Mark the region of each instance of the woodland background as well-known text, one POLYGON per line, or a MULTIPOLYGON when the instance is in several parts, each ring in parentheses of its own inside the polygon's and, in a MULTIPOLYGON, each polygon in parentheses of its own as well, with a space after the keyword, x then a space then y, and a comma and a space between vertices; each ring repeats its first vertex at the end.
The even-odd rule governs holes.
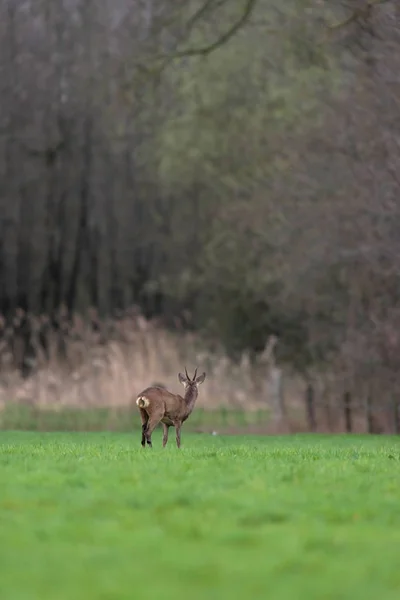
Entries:
POLYGON ((341 428, 338 412, 344 393, 350 394, 359 409, 368 405, 370 429, 391 430, 398 410, 400 351, 400 3, 393 0, 43 0, 0 0, 0 308, 0 402, 7 407, 106 407, 129 406, 132 396, 149 383, 159 382, 178 390, 177 371, 198 366, 209 372, 198 402, 205 408, 266 409, 291 427, 303 428, 303 393, 312 386, 320 404, 324 426, 341 428))

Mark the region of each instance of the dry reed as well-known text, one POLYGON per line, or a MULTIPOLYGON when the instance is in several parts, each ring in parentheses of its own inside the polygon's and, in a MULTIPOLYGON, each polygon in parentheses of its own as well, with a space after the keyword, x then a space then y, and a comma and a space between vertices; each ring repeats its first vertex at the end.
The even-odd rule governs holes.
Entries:
POLYGON ((91 407, 128 407, 137 393, 148 385, 156 383, 164 385, 175 392, 180 390, 177 375, 186 366, 190 373, 196 366, 207 371, 208 377, 199 397, 198 406, 207 409, 226 407, 248 410, 267 408, 270 402, 266 372, 253 367, 245 355, 239 364, 231 362, 222 352, 207 351, 193 333, 168 331, 155 322, 146 320, 136 311, 130 311, 111 321, 101 321, 93 310, 84 320, 77 315, 69 320, 62 309, 52 321, 46 316, 35 318, 19 310, 11 322, 0 320, 0 405, 11 403, 29 404, 39 408, 60 409, 64 407, 86 408, 91 407))

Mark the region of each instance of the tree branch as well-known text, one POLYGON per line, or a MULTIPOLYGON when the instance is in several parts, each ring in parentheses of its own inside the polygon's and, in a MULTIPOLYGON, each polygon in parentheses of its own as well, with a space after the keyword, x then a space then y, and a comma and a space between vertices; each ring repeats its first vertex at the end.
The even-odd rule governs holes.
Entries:
MULTIPOLYGON (((178 58, 198 56, 205 56, 216 50, 227 42, 246 24, 252 13, 258 0, 247 0, 242 14, 239 19, 235 22, 213 43, 197 48, 189 48, 185 50, 175 52, 167 57, 168 62, 178 58)), ((193 27, 194 22, 208 9, 211 3, 210 0, 207 0, 201 9, 198 10, 191 20, 191 27, 193 27)))
POLYGON ((207 15, 208 12, 212 12, 214 11, 227 2, 227 0, 205 0, 201 7, 194 13, 187 23, 186 29, 189 33, 193 29, 197 22, 207 15))
POLYGON ((328 25, 328 29, 335 30, 343 28, 354 22, 365 21, 369 19, 372 15, 375 7, 391 1, 392 0, 367 0, 364 5, 356 9, 344 20, 334 24, 328 25))

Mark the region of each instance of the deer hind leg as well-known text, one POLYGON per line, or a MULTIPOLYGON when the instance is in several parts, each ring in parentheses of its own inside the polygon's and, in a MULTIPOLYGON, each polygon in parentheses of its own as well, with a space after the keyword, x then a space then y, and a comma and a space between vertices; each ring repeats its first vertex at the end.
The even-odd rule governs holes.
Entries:
POLYGON ((169 426, 164 423, 163 424, 163 442, 162 440, 163 447, 165 447, 167 443, 168 439, 169 426))
POLYGON ((142 424, 142 434, 141 443, 142 447, 144 447, 146 442, 146 438, 145 434, 147 427, 149 419, 149 415, 147 413, 144 409, 140 408, 140 413, 142 424))
POLYGON ((162 418, 162 414, 153 414, 149 418, 145 432, 145 436, 148 446, 152 447, 152 445, 151 436, 153 431, 162 418))
POLYGON ((181 442, 181 422, 175 422, 174 424, 176 432, 176 443, 178 448, 180 448, 181 442))

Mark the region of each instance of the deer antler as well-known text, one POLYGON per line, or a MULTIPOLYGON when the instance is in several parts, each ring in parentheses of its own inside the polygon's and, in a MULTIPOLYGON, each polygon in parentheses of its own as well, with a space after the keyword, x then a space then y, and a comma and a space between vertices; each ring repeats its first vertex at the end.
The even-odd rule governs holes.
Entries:
POLYGON ((193 378, 193 382, 196 378, 197 372, 197 367, 196 367, 193 378))
POLYGON ((190 380, 190 378, 187 371, 186 366, 185 369, 185 373, 188 380, 190 380))

